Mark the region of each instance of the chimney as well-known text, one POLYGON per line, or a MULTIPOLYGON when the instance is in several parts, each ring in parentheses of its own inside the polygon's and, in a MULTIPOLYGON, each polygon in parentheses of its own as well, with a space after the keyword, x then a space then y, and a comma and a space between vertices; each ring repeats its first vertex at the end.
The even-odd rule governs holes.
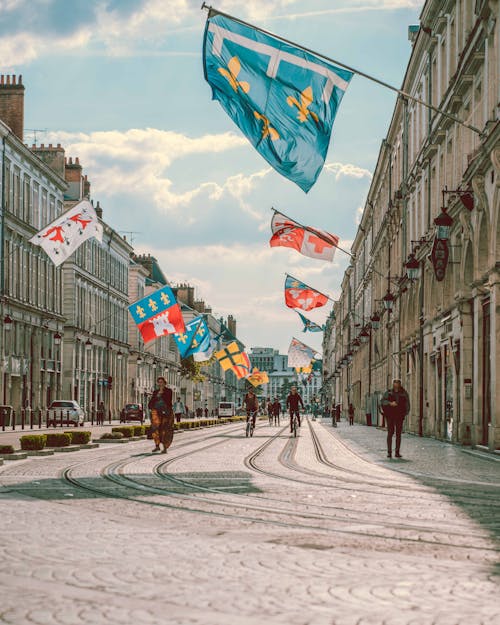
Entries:
MULTIPOLYGON (((73 157, 65 158, 65 173, 64 177, 68 185, 68 188, 65 194, 65 200, 81 200, 84 196, 84 180, 82 174, 82 168, 77 157, 73 163, 73 157)), ((43 148, 43 143, 41 147, 43 148)))
POLYGON ((24 115, 24 92, 25 88, 23 84, 21 74, 16 81, 16 75, 12 75, 12 81, 10 75, 0 74, 0 120, 5 123, 20 140, 23 141, 24 115))
POLYGON ((64 148, 61 147, 61 143, 54 147, 51 143, 48 147, 43 144, 39 146, 32 144, 31 151, 36 154, 39 158, 62 178, 64 179, 65 175, 65 153, 64 148))
POLYGON ((91 182, 89 181, 87 175, 84 176, 83 185, 83 197, 89 199, 90 197, 91 182))
POLYGON ((235 318, 231 315, 229 315, 227 319, 227 326, 231 333, 235 336, 236 336, 236 325, 237 323, 235 318))
POLYGON ((95 210, 97 217, 102 219, 103 214, 103 210, 101 206, 99 201, 97 201, 97 203, 95 207, 95 210))

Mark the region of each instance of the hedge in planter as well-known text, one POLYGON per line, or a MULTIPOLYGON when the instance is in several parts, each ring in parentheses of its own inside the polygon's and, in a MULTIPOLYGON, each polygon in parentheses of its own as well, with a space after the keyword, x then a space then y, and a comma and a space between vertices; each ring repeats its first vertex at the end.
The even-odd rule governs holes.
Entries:
POLYGON ((80 444, 80 445, 89 443, 92 435, 91 431, 69 431, 64 433, 70 434, 71 438, 72 444, 80 444))
POLYGON ((132 425, 133 431, 133 435, 136 436, 144 436, 145 432, 145 426, 143 425, 134 425, 133 427, 132 425))
POLYGON ((20 441, 21 449, 25 451, 38 451, 44 449, 46 445, 47 439, 47 435, 43 434, 41 435, 27 435, 20 437, 20 441))
POLYGON ((46 435, 47 437, 47 447, 65 447, 71 445, 71 435, 67 433, 50 433, 46 435))
POLYGON ((103 434, 100 438, 102 440, 110 439, 114 440, 115 439, 123 439, 124 437, 122 432, 121 432, 111 431, 113 432, 108 432, 103 434))
POLYGON ((13 446, 11 445, 0 445, 0 454, 4 454, 6 455, 15 453, 15 450, 13 446))
POLYGON ((122 433, 124 438, 129 438, 134 436, 134 426, 119 426, 121 427, 116 427, 112 428, 111 432, 117 432, 122 433))

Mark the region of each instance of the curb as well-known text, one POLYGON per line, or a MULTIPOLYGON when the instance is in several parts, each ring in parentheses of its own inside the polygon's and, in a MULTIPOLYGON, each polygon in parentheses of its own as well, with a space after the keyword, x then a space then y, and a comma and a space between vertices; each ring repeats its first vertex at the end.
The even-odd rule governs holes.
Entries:
POLYGON ((54 454, 54 450, 50 448, 49 449, 35 450, 28 451, 26 452, 29 457, 36 456, 49 456, 54 454))
POLYGON ((69 445, 71 446, 62 447, 50 448, 48 449, 53 449, 54 452, 59 453, 63 453, 79 451, 81 447, 78 445, 69 445))
POLYGON ((1 454, 0 457, 4 460, 10 460, 12 461, 26 459, 28 456, 27 452, 22 451, 24 452, 17 452, 10 454, 1 454))

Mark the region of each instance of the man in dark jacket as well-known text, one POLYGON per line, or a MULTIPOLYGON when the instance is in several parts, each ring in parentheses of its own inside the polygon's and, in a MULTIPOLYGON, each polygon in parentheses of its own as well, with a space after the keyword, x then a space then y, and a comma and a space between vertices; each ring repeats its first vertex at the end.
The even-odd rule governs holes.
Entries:
POLYGON ((287 398, 286 403, 287 408, 289 408, 290 420, 290 433, 293 429, 292 424, 294 413, 297 417, 298 425, 300 427, 301 423, 300 419, 299 404, 304 408, 303 401, 301 397, 298 393, 296 387, 292 387, 290 393, 287 398))
POLYGON ((393 382, 393 387, 385 392, 382 398, 381 404, 384 415, 386 419, 388 433, 387 434, 387 457, 392 458, 392 440, 394 433, 396 433, 395 453, 395 458, 401 458, 400 452, 401 436, 403 423, 404 419, 410 410, 410 402, 408 392, 402 387, 400 379, 395 379, 393 382))

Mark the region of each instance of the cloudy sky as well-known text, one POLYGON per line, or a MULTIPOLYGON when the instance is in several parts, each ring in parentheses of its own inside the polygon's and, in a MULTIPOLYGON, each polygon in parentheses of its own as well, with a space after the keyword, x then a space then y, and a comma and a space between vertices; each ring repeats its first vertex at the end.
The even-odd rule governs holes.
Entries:
MULTIPOLYGON (((201 0, 0 0, 0 73, 22 73, 25 86, 25 127, 37 130, 37 143, 63 143, 67 156, 79 157, 92 183, 92 197, 103 205, 105 219, 121 233, 133 232, 133 243, 138 252, 155 254, 171 282, 191 282, 217 315, 233 314, 238 320, 238 337, 249 346, 269 346, 285 351, 294 335, 320 350, 321 335, 301 334, 300 318, 284 305, 283 286, 286 271, 336 298, 348 257, 338 252, 333 264, 306 258, 288 249, 269 249, 271 206, 298 220, 337 234, 349 249, 394 105, 394 94, 360 77, 353 78, 336 118, 325 168, 307 196, 295 184, 281 177, 258 155, 212 97, 209 85, 204 81, 201 57, 205 12, 200 10, 201 0)), ((411 50, 407 37, 407 25, 417 23, 423 0, 212 0, 215 7, 400 86, 411 50)), ((330 309, 330 304, 308 316, 322 324, 330 309)), ((32 143, 33 131, 26 131, 26 142, 32 143)))

